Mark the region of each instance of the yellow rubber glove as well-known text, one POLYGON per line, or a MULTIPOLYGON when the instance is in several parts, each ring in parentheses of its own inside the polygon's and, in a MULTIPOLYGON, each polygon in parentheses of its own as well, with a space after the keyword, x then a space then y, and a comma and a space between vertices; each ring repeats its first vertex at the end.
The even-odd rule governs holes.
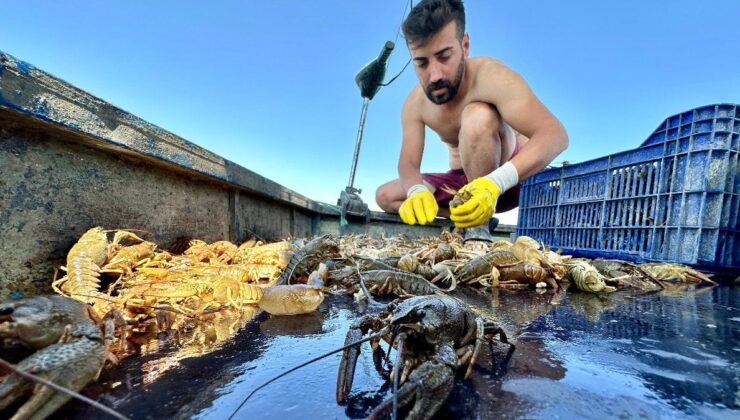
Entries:
POLYGON ((425 186, 420 184, 412 187, 409 191, 410 193, 407 199, 404 201, 399 209, 399 215, 403 222, 412 225, 416 223, 424 225, 433 221, 437 215, 439 207, 433 195, 425 186))
POLYGON ((493 215, 495 210, 497 201, 501 193, 500 187, 494 182, 486 178, 481 177, 475 179, 464 186, 458 192, 466 191, 470 193, 471 198, 463 204, 450 208, 450 217, 457 228, 465 228, 483 225, 489 221, 493 215))

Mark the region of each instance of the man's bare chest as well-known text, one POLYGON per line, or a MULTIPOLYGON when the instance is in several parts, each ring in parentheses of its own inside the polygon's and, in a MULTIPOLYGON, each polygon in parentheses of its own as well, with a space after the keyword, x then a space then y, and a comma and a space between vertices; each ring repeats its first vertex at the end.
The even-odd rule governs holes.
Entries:
POLYGON ((462 107, 458 107, 451 109, 436 109, 426 110, 423 120, 426 125, 440 136, 443 141, 454 146, 458 145, 458 138, 461 126, 461 121, 462 107))

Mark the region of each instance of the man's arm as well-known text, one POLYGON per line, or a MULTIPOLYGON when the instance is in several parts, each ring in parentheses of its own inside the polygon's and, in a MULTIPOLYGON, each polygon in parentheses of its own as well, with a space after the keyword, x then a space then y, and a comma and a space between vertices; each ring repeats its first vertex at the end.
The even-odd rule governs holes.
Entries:
POLYGON ((481 86, 480 92, 483 96, 481 100, 494 104, 501 115, 503 120, 514 129, 530 139, 523 149, 510 161, 518 173, 519 180, 523 180, 539 172, 568 146, 568 136, 560 121, 541 103, 521 76, 501 63, 492 61, 484 64, 479 74, 478 81, 481 86))
POLYGON ((531 139, 511 161, 505 163, 488 175, 474 179, 461 189, 470 193, 471 197, 468 201, 450 209, 451 218, 457 227, 464 228, 479 226, 488 222, 495 210, 498 198, 503 192, 542 169, 567 147, 568 137, 562 125, 535 96, 523 78, 499 62, 491 60, 483 63, 479 69, 475 82, 475 100, 490 103, 496 106, 503 120, 515 130, 531 139))
POLYGON ((408 191, 412 186, 422 184, 423 182, 420 169, 424 146, 424 126, 415 99, 418 93, 415 89, 407 99, 404 105, 402 113, 402 126, 403 134, 401 150, 398 165, 398 171, 402 186, 404 191, 408 191))
POLYGON ((423 183, 420 168, 424 145, 424 124, 421 117, 421 112, 418 107, 418 96, 421 92, 417 87, 409 96, 404 106, 402 114, 403 137, 401 151, 398 164, 400 183, 407 196, 399 208, 399 215, 402 221, 412 225, 417 223, 424 225, 433 221, 438 213, 439 207, 433 195, 423 183))

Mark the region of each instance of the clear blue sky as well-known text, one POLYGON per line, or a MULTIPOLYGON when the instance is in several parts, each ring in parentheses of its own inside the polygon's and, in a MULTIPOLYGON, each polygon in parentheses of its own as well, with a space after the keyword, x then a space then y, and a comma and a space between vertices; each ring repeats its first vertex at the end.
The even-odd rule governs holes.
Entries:
MULTIPOLYGON (((0 11, 0 49, 176 134, 312 198, 333 203, 347 183, 362 102, 353 79, 356 72, 377 54, 385 41, 395 39, 407 0, 295 0, 194 2, 184 1, 28 1, 4 2, 0 11)), ((542 102, 564 123, 571 140, 569 149, 555 160, 577 162, 636 147, 667 116, 702 105, 719 102, 740 103, 740 0, 694 1, 515 1, 466 0, 472 56, 497 57, 525 77, 542 102)), ((366 202, 374 203, 374 189, 395 175, 401 135, 400 109, 409 90, 418 82, 411 67, 390 86, 382 89, 370 105, 356 180, 366 202)), ((428 135, 422 171, 446 171, 446 150, 435 136, 428 135)), ((388 76, 396 74, 409 57, 402 38, 390 60, 388 76)))

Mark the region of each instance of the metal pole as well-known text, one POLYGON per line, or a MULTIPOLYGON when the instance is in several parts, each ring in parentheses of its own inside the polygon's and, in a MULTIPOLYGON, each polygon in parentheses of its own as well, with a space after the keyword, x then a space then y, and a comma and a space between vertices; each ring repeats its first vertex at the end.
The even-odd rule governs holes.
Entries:
POLYGON ((370 99, 364 96, 363 100, 363 104, 360 121, 353 158, 348 186, 352 191, 353 189, 354 180, 356 169, 364 127, 365 119, 370 99))

